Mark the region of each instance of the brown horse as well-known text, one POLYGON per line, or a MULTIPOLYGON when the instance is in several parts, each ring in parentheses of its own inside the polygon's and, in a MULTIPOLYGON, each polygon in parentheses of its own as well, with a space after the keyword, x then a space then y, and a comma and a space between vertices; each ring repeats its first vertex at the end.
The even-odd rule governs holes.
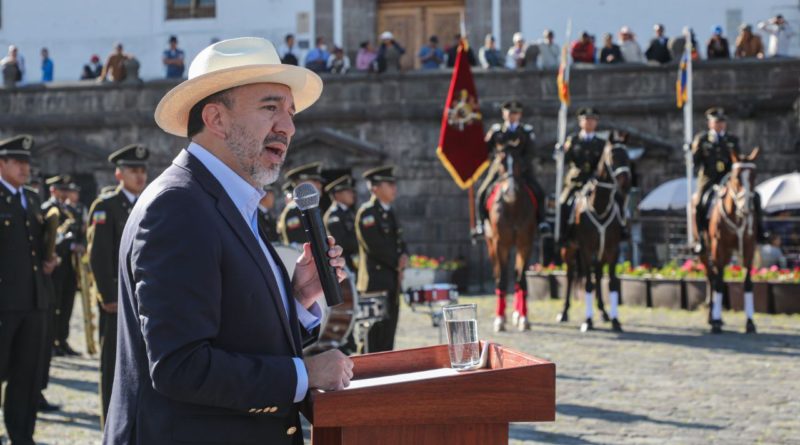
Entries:
POLYGON ((624 205, 631 183, 630 161, 626 146, 611 140, 606 145, 593 179, 587 184, 576 199, 573 224, 570 238, 562 251, 562 256, 567 264, 567 276, 568 282, 566 299, 562 313, 558 316, 558 321, 567 322, 573 282, 577 278, 585 278, 586 318, 581 327, 582 333, 593 329, 593 305, 595 287, 597 291, 596 301, 604 321, 611 321, 613 331, 622 332, 617 312, 620 284, 615 268, 619 254, 619 245, 622 239, 625 224, 624 205), (611 316, 606 312, 603 304, 601 286, 604 266, 608 266, 611 309, 611 316))
POLYGON ((514 265, 515 274, 514 313, 511 321, 521 332, 530 328, 527 318, 527 287, 524 273, 532 250, 533 241, 537 228, 536 210, 532 201, 532 193, 525 184, 521 172, 522 165, 514 159, 513 155, 505 150, 497 154, 500 158, 500 180, 495 184, 486 204, 489 208, 489 221, 486 239, 489 256, 493 264, 493 272, 497 297, 496 316, 494 324, 495 331, 505 330, 505 320, 506 296, 509 259, 512 247, 516 250, 514 265))
POLYGON ((754 187, 756 168, 755 161, 760 152, 758 146, 745 158, 741 158, 737 152, 731 152, 732 169, 728 180, 718 190, 710 212, 708 230, 700 235, 705 237, 706 246, 709 246, 708 253, 699 257, 706 266, 709 285, 713 292, 709 313, 709 318, 712 333, 721 333, 723 324, 721 315, 723 291, 725 287, 723 274, 725 266, 731 261, 734 252, 736 252, 739 262, 746 272, 744 284, 745 293, 744 307, 747 319, 746 326, 746 333, 756 333, 756 328, 753 319, 753 287, 750 273, 756 244, 756 224, 753 207, 754 203, 754 187))

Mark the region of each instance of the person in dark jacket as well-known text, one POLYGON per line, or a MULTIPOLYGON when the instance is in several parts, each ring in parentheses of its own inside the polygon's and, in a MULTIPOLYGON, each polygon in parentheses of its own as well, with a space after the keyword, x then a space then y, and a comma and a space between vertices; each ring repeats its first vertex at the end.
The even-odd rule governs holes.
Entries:
POLYGON ((664 34, 665 30, 664 26, 661 24, 656 24, 654 27, 655 36, 651 40, 649 46, 645 52, 645 56, 648 61, 662 64, 669 63, 672 59, 668 46, 669 40, 664 34))

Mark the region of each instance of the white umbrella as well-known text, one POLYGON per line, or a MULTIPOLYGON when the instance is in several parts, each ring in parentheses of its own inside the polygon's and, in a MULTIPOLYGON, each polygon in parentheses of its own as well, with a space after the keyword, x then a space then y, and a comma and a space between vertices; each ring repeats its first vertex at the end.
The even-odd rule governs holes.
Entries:
MULTIPOLYGON (((686 177, 682 177, 673 179, 661 184, 648 194, 640 203, 638 207, 640 211, 667 210, 676 210, 685 209, 687 204, 686 177)), ((692 180, 692 192, 696 191, 696 181, 694 177, 692 180)))
POLYGON ((796 172, 768 179, 754 188, 760 194, 762 209, 768 213, 777 212, 787 210, 800 209, 800 173, 796 172))

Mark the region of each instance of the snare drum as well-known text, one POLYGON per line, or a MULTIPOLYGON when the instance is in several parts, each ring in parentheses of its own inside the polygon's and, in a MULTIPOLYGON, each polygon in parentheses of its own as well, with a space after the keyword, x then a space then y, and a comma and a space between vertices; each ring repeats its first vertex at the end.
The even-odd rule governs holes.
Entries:
MULTIPOLYGON (((355 286, 354 276, 345 268, 347 276, 340 284, 343 299, 342 303, 334 307, 328 307, 323 297, 318 303, 322 311, 318 341, 304 348, 305 353, 316 353, 331 349, 336 348, 346 343, 348 337, 352 331, 355 321, 355 312, 358 305, 358 296, 355 286)), ((297 261, 302 254, 302 249, 298 247, 282 245, 273 245, 287 270, 288 275, 292 277, 297 261)))
POLYGON ((457 285, 446 283, 438 283, 440 284, 425 285, 420 287, 408 289, 404 294, 406 302, 410 305, 431 304, 437 303, 442 304, 447 304, 457 302, 458 296, 457 285))

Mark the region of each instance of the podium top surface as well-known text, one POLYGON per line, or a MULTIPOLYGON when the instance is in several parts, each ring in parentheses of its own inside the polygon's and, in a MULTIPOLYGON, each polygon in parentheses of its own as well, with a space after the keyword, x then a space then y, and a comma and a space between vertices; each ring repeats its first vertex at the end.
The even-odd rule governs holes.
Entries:
POLYGON ((460 373, 451 369, 447 345, 371 354, 353 357, 354 365, 353 387, 337 392, 313 391, 313 425, 323 427, 374 425, 396 425, 426 423, 444 424, 465 422, 496 423, 531 421, 550 421, 555 419, 555 364, 493 343, 489 348, 488 368, 460 373))

